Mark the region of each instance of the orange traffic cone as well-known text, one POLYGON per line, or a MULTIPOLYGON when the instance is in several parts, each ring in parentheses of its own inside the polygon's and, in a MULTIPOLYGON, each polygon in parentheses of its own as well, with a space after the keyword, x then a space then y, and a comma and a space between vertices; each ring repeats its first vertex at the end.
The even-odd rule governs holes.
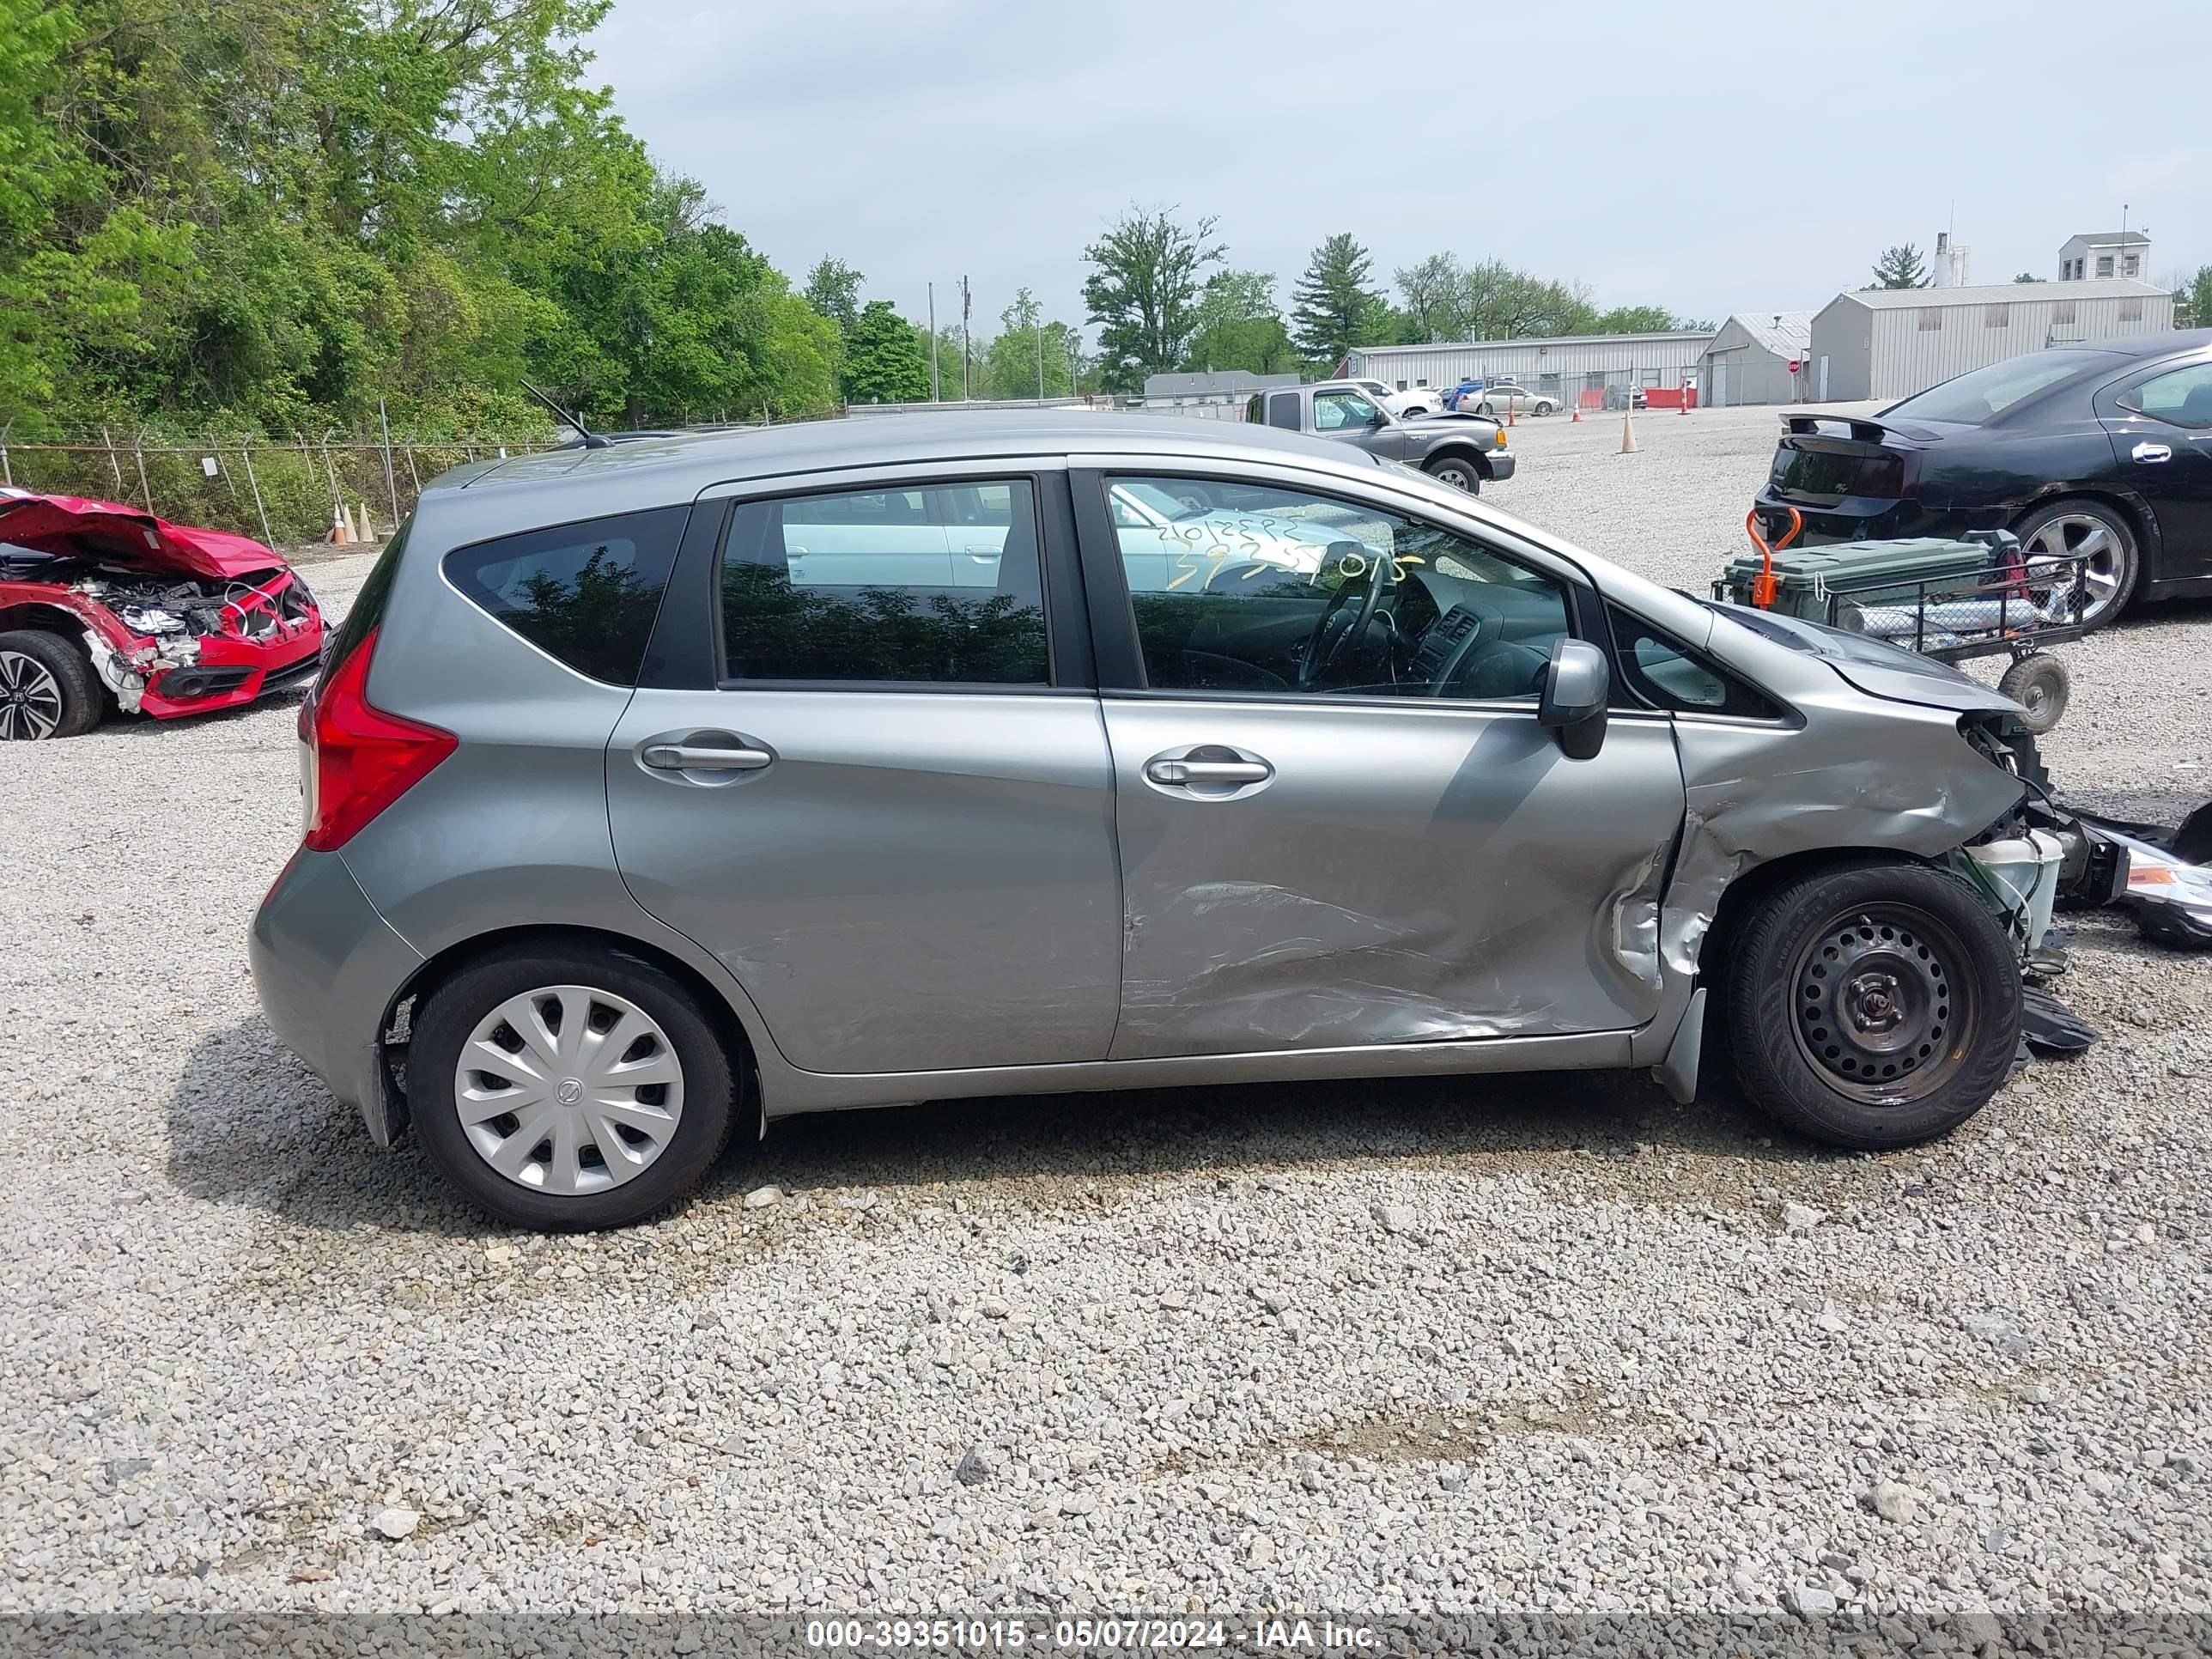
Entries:
POLYGON ((1637 453, 1638 448, 1632 425, 1632 405, 1624 408, 1624 419, 1622 440, 1620 453, 1624 454, 1637 453))
POLYGON ((1571 423, 1580 423, 1582 418, 1580 410, 1581 406, 1578 400, 1571 413, 1571 423))

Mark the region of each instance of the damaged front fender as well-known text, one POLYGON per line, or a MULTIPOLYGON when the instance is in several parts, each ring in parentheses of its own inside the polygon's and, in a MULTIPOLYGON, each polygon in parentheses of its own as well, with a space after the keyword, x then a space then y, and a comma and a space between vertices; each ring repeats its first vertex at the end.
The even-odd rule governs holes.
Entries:
POLYGON ((95 629, 87 629, 82 635, 94 672, 117 699, 119 707, 126 713, 141 712, 149 683, 159 674, 198 663, 201 646, 197 637, 179 635, 142 644, 118 648, 95 629))
POLYGON ((1963 846, 2019 805, 2026 789, 2019 775, 1994 763, 1962 734, 1957 714, 1934 707, 1869 701, 1839 686, 1835 693, 1805 699, 1803 729, 1682 719, 1676 728, 1685 779, 1686 811, 1681 853, 1661 917, 1661 949, 1670 971, 1694 975, 1704 939, 1729 884, 1759 866, 1799 854, 1859 851, 1936 860, 1963 846))

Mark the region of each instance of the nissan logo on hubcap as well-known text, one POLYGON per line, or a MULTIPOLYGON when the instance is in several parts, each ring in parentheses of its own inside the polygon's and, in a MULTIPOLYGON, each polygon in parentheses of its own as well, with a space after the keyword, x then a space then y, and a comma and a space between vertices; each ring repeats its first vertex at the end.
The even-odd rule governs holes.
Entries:
POLYGON ((571 1105, 579 1103, 583 1093, 583 1086, 580 1079, 572 1077, 562 1079, 557 1085, 555 1092, 556 1100, 562 1104, 571 1105))

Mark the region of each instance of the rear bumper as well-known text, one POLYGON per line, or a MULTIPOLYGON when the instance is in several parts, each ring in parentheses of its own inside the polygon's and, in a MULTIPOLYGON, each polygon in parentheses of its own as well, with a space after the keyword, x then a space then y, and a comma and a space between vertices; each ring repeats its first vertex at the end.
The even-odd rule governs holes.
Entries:
POLYGON ((249 961, 260 1006, 272 1029, 343 1101, 359 1109, 378 1145, 390 1146, 402 1121, 390 1097, 380 1048, 383 1023, 393 1000, 423 960, 370 903, 339 854, 301 851, 289 863, 256 914, 249 941, 249 961))
POLYGON ((1819 545, 1852 541, 1885 540, 1930 537, 1954 539, 1967 530, 2002 528, 2009 514, 2007 508, 1968 509, 1929 507, 1915 499, 1846 498, 1832 506, 1809 507, 1781 500, 1762 490, 1754 501, 1762 534, 1773 542, 1790 531, 1790 511, 1794 506, 1802 520, 1802 529, 1791 545, 1819 545))

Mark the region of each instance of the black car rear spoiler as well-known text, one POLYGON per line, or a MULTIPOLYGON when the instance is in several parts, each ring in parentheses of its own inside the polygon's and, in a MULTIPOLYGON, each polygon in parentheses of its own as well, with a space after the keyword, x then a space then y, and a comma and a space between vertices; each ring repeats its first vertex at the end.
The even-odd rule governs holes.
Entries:
POLYGON ((1793 435, 1819 436, 1823 425, 1846 427, 1849 438, 1862 442, 1878 443, 1895 431, 1879 422, 1863 417, 1850 417, 1810 414, 1785 414, 1782 418, 1785 431, 1793 435))

